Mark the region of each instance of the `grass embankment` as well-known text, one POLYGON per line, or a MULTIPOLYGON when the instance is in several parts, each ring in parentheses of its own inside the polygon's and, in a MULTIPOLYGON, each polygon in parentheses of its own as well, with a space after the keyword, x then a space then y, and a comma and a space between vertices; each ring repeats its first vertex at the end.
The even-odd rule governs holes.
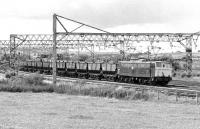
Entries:
POLYGON ((77 81, 73 83, 67 82, 63 84, 61 84, 57 86, 52 86, 54 85, 44 83, 44 78, 43 76, 38 74, 33 74, 35 75, 25 76, 11 76, 13 77, 7 76, 10 77, 6 80, 2 80, 0 83, 0 91, 13 92, 32 92, 36 93, 41 92, 52 92, 65 94, 72 95, 83 95, 92 96, 105 97, 121 99, 131 99, 135 100, 140 99, 147 100, 151 97, 150 96, 147 92, 143 91, 138 92, 138 91, 131 89, 125 89, 121 87, 109 86, 103 86, 103 84, 100 86, 91 85, 87 84, 84 80, 80 81, 77 81))

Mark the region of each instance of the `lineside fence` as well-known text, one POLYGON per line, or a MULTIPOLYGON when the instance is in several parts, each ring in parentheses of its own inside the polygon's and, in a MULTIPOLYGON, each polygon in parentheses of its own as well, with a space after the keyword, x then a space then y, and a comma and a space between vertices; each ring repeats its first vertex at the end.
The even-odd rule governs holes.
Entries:
POLYGON ((181 89, 177 88, 158 87, 146 86, 136 86, 130 88, 133 89, 137 92, 139 92, 143 95, 148 94, 150 98, 151 97, 155 97, 153 98, 156 99, 160 101, 164 101, 177 102, 183 102, 196 103, 198 105, 200 103, 199 100, 200 95, 200 91, 196 90, 181 89))

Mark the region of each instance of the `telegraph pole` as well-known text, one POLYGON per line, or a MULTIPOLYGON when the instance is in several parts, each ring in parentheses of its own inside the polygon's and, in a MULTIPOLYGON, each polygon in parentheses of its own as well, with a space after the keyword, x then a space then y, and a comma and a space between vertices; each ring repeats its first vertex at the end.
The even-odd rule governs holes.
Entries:
POLYGON ((56 40, 57 34, 56 30, 57 32, 56 20, 57 22, 56 18, 56 14, 54 14, 53 17, 53 83, 56 87, 56 78, 57 68, 56 64, 57 60, 57 49, 56 51, 57 47, 57 43, 56 40))

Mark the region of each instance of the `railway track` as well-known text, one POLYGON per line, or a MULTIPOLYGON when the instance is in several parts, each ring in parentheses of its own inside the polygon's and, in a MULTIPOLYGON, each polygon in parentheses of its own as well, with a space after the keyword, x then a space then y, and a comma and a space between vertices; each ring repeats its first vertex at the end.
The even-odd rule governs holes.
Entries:
MULTIPOLYGON (((187 92, 199 91, 200 93, 200 88, 198 87, 182 85, 174 85, 172 84, 164 86, 152 86, 136 84, 123 83, 107 81, 101 80, 102 81, 96 80, 86 79, 82 78, 78 78, 64 77, 57 76, 58 84, 62 84, 64 82, 70 82, 83 81, 84 83, 91 84, 95 84, 100 86, 103 85, 108 85, 108 86, 110 85, 118 87, 121 86, 124 88, 128 89, 133 88, 141 89, 152 90, 157 90, 161 91, 163 90, 174 91, 178 92, 176 91, 189 91, 187 92)), ((42 74, 46 80, 50 83, 52 82, 52 75, 48 75, 42 74)), ((19 74, 22 75, 28 75, 33 74, 35 73, 24 72, 20 71, 19 74)))

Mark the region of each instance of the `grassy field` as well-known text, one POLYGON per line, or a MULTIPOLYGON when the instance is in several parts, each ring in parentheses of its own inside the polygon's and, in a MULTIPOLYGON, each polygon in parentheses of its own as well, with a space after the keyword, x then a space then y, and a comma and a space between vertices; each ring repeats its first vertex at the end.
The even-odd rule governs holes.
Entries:
POLYGON ((113 99, 93 97, 73 96, 63 94, 49 93, 16 93, 0 92, 0 129, 200 129, 200 110, 199 106, 195 105, 185 104, 179 104, 154 102, 140 101, 128 101, 113 99))

